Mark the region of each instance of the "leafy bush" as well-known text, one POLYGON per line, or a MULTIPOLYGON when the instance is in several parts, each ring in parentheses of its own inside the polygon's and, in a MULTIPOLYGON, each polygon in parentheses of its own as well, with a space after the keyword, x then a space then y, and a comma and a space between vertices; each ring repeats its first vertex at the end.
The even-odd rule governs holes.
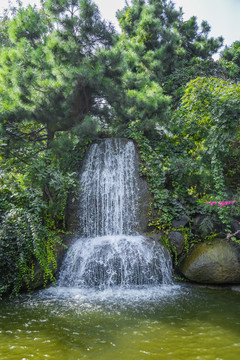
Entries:
POLYGON ((34 277, 34 270, 37 263, 41 269, 45 283, 49 280, 53 281, 56 268, 56 248, 61 242, 58 233, 64 231, 65 225, 65 211, 68 189, 76 187, 75 173, 67 173, 64 175, 57 165, 47 157, 40 157, 31 164, 22 169, 21 173, 12 168, 11 171, 2 171, 0 178, 0 270, 1 277, 0 286, 0 293, 8 292, 13 295, 18 294, 21 289, 30 287, 30 283, 34 277))
POLYGON ((4 291, 11 292, 13 295, 18 294, 23 287, 28 287, 31 280, 33 280, 34 274, 34 267, 37 261, 40 265, 43 271, 45 282, 48 280, 54 280, 53 272, 56 268, 55 249, 57 238, 51 233, 40 223, 40 219, 30 211, 25 209, 13 206, 4 216, 1 223, 0 236, 0 269, 1 277, 0 288, 4 291))

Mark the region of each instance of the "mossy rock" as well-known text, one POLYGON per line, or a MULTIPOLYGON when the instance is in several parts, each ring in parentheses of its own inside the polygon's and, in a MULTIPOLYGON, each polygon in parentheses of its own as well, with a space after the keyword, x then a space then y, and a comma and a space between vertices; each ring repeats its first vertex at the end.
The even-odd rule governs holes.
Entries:
POLYGON ((175 248, 175 250, 178 256, 183 252, 185 243, 185 239, 183 234, 179 232, 175 231, 170 231, 168 235, 168 238, 171 245, 173 252, 175 248))
MULTIPOLYGON (((33 290, 45 287, 51 281, 50 277, 45 277, 43 269, 40 264, 36 261, 34 265, 34 270, 33 279, 27 278, 29 279, 25 279, 23 287, 24 290, 33 290)), ((52 271, 52 275, 55 277, 60 268, 63 258, 67 250, 65 246, 58 244, 60 245, 56 245, 55 251, 56 267, 52 265, 50 265, 50 267, 52 271)), ((63 243, 67 246, 71 243, 72 239, 72 235, 68 235, 67 237, 66 235, 64 240, 63 238, 63 243)))
POLYGON ((240 246, 232 242, 222 239, 216 239, 211 242, 207 243, 206 242, 197 244, 190 253, 186 255, 186 256, 180 265, 180 270, 185 277, 191 281, 209 284, 219 284, 240 283, 240 246))

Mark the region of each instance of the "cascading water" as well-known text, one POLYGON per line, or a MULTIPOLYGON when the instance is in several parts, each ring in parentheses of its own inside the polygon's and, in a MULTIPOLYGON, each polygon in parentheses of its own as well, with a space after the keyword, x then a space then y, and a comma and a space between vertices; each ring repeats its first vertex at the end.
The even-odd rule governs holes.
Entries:
POLYGON ((93 144, 90 148, 86 156, 80 181, 82 187, 80 199, 80 222, 81 234, 86 237, 93 237, 107 235, 128 235, 133 234, 136 223, 136 210, 138 194, 138 190, 136 160, 135 148, 133 142, 123 139, 106 139, 97 144, 93 144))
POLYGON ((59 287, 95 288, 104 289, 114 286, 129 287, 137 285, 148 285, 167 284, 171 283, 171 263, 170 258, 162 246, 158 243, 138 235, 136 230, 137 224, 139 181, 137 156, 133 142, 125 139, 106 139, 91 146, 85 158, 80 179, 81 184, 79 220, 79 236, 64 259, 59 278, 59 287))

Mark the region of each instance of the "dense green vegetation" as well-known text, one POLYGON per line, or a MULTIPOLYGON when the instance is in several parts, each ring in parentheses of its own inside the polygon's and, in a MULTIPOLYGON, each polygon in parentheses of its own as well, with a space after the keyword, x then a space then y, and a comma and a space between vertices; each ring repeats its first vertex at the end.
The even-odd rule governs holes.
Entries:
POLYGON ((106 136, 124 136, 134 139, 139 146, 142 158, 142 173, 146 176, 154 196, 152 225, 165 232, 172 228, 171 221, 182 214, 188 215, 190 219, 199 214, 205 214, 198 234, 187 229, 189 241, 214 235, 220 226, 225 237, 234 231, 230 224, 239 217, 239 200, 240 84, 240 41, 236 41, 231 47, 225 47, 216 62, 211 56, 221 49, 223 38, 209 38, 210 26, 204 21, 199 28, 196 17, 183 22, 182 13, 175 8, 174 3, 163 0, 134 0, 117 13, 121 31, 119 35, 112 26, 101 19, 97 6, 90 0, 44 0, 41 10, 31 6, 17 8, 3 14, 0 19, 0 205, 0 293, 17 293, 23 288, 28 288, 33 277, 36 261, 41 267, 45 281, 52 280, 56 266, 55 248, 61 243, 60 234, 68 231, 65 222, 65 213, 68 190, 77 188, 76 173, 87 145, 99 137, 106 136), (237 201, 226 206, 215 206, 208 203, 224 201, 237 201))

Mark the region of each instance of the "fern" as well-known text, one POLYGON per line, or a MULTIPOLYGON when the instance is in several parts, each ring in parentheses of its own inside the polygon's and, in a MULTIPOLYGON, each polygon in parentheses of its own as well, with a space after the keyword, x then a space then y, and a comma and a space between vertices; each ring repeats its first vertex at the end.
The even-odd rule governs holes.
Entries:
POLYGON ((30 281, 32 281, 34 277, 34 264, 38 263, 42 269, 45 282, 49 279, 53 281, 54 277, 53 273, 56 268, 56 262, 55 253, 56 241, 60 242, 54 233, 47 230, 41 223, 40 218, 23 208, 19 208, 12 206, 11 210, 8 211, 3 218, 0 231, 0 272, 2 275, 2 290, 4 291, 8 290, 13 294, 18 294, 21 289, 26 286, 30 288, 30 281))
POLYGON ((211 218, 212 217, 206 216, 202 221, 199 227, 200 229, 200 230, 204 236, 208 235, 210 233, 214 230, 214 224, 211 218))

